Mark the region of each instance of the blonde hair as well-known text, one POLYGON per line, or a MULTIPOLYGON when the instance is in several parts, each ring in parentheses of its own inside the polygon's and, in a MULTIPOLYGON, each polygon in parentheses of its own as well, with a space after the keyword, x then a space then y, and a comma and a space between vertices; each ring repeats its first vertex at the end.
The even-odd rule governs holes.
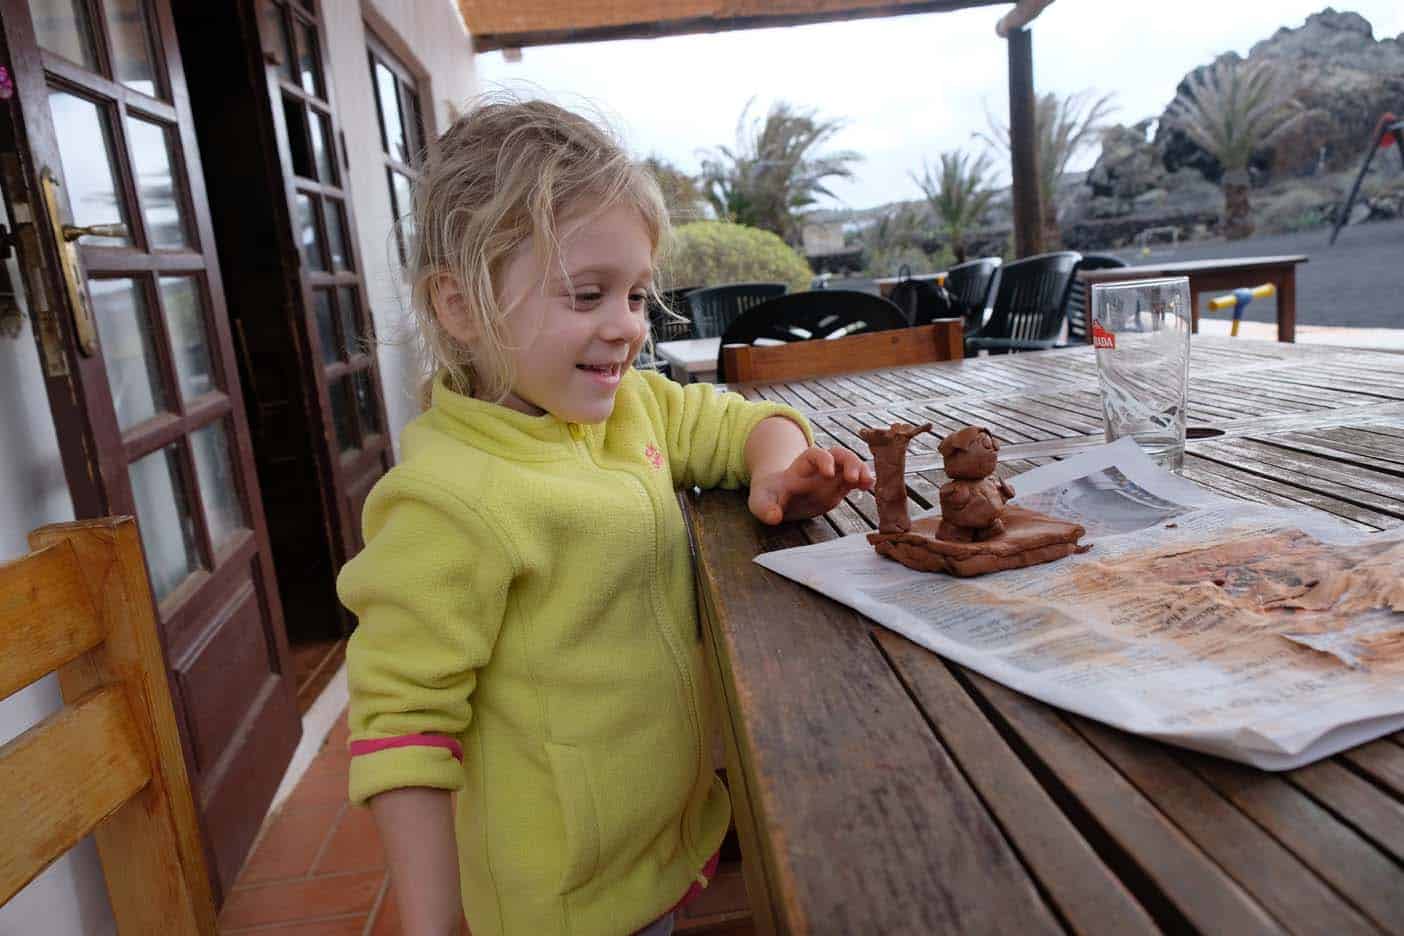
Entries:
POLYGON ((544 100, 517 100, 498 94, 483 99, 451 125, 425 159, 414 190, 414 244, 409 264, 413 287, 413 306, 427 378, 420 392, 425 406, 437 372, 444 371, 452 387, 498 403, 509 394, 514 381, 504 321, 512 309, 503 307, 498 288, 506 262, 517 248, 533 239, 542 272, 558 261, 560 221, 567 216, 600 214, 623 202, 638 209, 655 255, 670 226, 661 191, 651 174, 628 155, 616 137, 598 123, 544 100), (450 336, 434 312, 434 292, 445 273, 457 284, 476 340, 470 347, 450 336))

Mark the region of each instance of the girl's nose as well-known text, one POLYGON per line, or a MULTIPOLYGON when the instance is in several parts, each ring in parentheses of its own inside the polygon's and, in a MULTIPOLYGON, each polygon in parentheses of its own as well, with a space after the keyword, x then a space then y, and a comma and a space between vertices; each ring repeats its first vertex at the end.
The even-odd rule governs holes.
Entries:
POLYGON ((623 341, 631 343, 641 338, 647 326, 645 311, 632 308, 629 300, 626 295, 616 303, 612 303, 605 323, 602 328, 602 338, 611 341, 623 341))

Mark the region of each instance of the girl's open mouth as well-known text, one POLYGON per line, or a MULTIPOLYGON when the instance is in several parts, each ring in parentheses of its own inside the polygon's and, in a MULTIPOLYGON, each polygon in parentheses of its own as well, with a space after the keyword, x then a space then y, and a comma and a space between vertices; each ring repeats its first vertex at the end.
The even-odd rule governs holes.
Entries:
POLYGON ((594 365, 588 364, 576 364, 577 368, 587 372, 604 378, 611 379, 618 378, 622 373, 623 363, 611 363, 594 365))

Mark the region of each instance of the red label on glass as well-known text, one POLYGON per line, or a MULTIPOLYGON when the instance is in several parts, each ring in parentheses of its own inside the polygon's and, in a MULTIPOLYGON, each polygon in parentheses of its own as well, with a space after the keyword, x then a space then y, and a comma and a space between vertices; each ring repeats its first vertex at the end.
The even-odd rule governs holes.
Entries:
POLYGON ((1095 349, 1115 349, 1115 334, 1104 329, 1099 323, 1094 320, 1092 331, 1092 342, 1095 349))

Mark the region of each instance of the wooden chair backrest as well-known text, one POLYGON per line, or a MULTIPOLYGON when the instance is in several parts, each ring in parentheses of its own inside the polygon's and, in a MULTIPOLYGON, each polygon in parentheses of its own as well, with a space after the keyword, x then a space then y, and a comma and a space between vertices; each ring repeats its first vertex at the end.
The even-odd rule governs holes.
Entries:
POLYGON ((929 325, 853 335, 841 338, 800 341, 777 345, 727 345, 722 348, 727 383, 767 382, 806 379, 842 373, 959 359, 963 358, 963 322, 959 319, 940 319, 929 325))
POLYGON ((91 832, 95 837, 119 934, 216 934, 216 913, 197 813, 179 735, 136 522, 126 516, 57 524, 30 533, 30 554, 0 566, 0 699, 57 670, 64 707, 0 748, 0 906, 7 902, 42 870, 91 832))

